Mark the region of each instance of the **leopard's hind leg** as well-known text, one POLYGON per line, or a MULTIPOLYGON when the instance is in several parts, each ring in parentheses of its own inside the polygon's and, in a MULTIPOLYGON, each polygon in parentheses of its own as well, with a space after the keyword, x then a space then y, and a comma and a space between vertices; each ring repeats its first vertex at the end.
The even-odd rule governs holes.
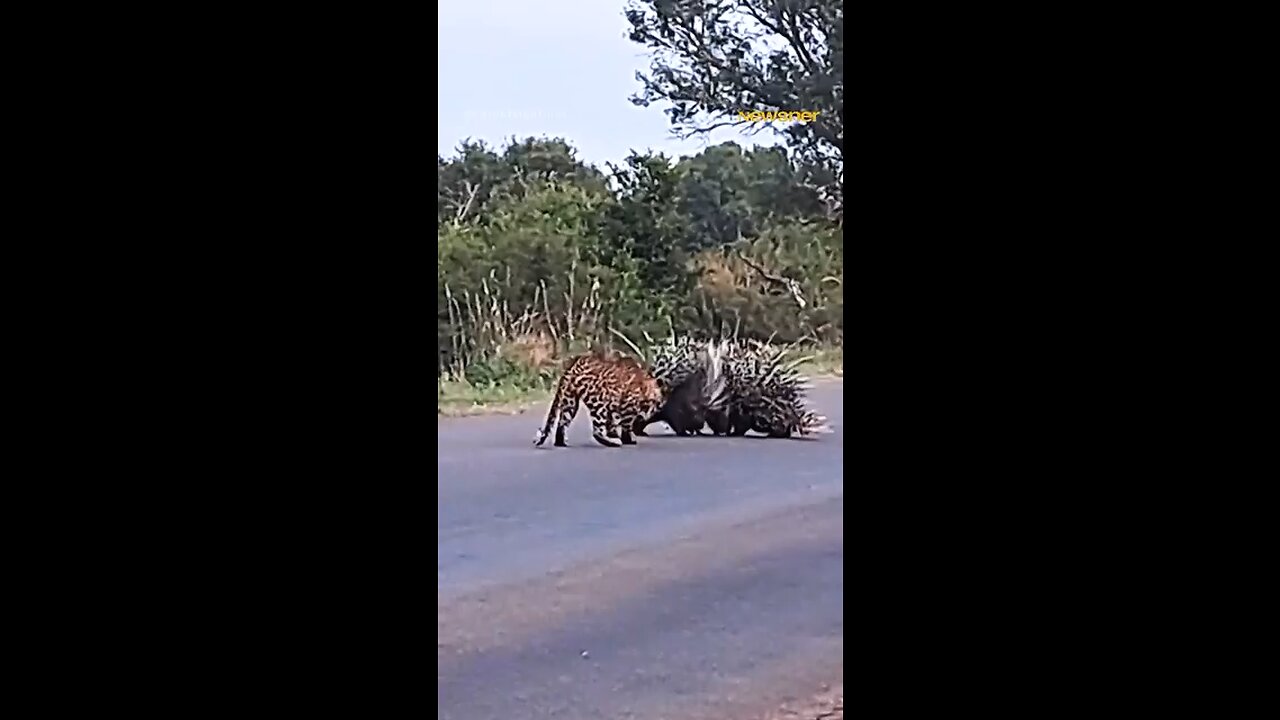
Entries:
MULTIPOLYGON (((606 447, 619 447, 619 445, 608 438, 611 424, 611 415, 610 410, 605 402, 601 400, 594 400, 587 403, 592 418, 593 428, 593 439, 599 444, 606 447)), ((618 434, 615 429, 614 436, 618 434)))
POLYGON ((554 447, 564 447, 568 446, 565 440, 567 429, 576 415, 579 404, 578 398, 573 398, 570 402, 566 402, 562 408, 559 417, 555 435, 554 447))

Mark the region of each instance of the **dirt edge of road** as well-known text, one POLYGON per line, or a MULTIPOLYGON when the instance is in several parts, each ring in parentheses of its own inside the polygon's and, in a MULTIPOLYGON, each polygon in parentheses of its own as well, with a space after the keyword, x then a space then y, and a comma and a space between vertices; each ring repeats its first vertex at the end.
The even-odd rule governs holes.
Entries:
POLYGON ((807 700, 791 703, 759 719, 762 720, 844 720, 844 688, 842 684, 833 687, 807 700))

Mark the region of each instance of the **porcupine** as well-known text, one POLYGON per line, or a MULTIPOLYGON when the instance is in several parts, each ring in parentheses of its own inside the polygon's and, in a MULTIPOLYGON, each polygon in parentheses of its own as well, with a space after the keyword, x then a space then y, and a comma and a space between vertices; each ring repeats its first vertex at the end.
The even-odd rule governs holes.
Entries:
POLYGON ((824 418, 805 407, 805 391, 809 388, 808 379, 800 375, 796 369, 806 358, 785 362, 789 348, 778 348, 765 343, 747 341, 734 343, 726 354, 725 369, 729 397, 723 412, 711 414, 707 419, 714 432, 740 436, 751 430, 773 437, 786 438, 794 433, 804 435, 829 431, 824 418))
POLYGON ((647 420, 636 424, 640 432, 645 424, 664 420, 679 435, 699 434, 706 424, 715 435, 741 435, 751 430, 773 437, 790 437, 793 433, 806 434, 829 431, 824 418, 807 409, 804 396, 808 381, 794 369, 804 358, 785 363, 789 349, 754 341, 693 342, 687 338, 673 339, 649 349, 654 358, 655 374, 663 384, 664 400, 661 409, 647 420), (719 361, 718 371, 713 364, 713 357, 719 361), (708 382, 708 378, 718 378, 718 382, 708 382))

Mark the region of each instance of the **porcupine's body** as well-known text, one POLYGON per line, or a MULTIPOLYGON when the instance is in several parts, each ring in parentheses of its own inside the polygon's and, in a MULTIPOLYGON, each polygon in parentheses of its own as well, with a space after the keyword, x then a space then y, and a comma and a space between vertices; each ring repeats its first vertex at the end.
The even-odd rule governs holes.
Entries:
POLYGON ((555 423, 556 427, 554 446, 564 447, 566 431, 574 418, 580 403, 586 405, 592 417, 593 437, 597 443, 609 447, 618 447, 609 437, 618 437, 620 429, 622 444, 636 444, 631 432, 637 420, 651 416, 660 406, 663 396, 658 382, 646 368, 632 358, 610 358, 595 354, 582 354, 571 359, 558 383, 543 426, 535 438, 534 445, 542 446, 555 423))
POLYGON ((665 396, 669 396, 678 387, 703 366, 706 359, 706 344, 693 341, 686 337, 653 347, 650 351, 653 374, 660 384, 665 396))
POLYGON ((729 352, 726 367, 728 390, 727 412, 707 418, 715 431, 731 435, 742 435, 749 430, 779 438, 790 437, 793 433, 804 434, 826 431, 825 419, 806 408, 804 396, 808 381, 794 370, 797 362, 782 364, 787 352, 762 343, 735 343, 729 352))

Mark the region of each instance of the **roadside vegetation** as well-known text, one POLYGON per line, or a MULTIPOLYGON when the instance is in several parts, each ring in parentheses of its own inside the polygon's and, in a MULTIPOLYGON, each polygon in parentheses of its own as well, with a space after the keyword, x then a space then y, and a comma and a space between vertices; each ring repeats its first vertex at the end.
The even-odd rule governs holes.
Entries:
POLYGON ((627 6, 633 41, 652 51, 654 67, 631 99, 638 105, 663 104, 675 131, 693 137, 727 121, 751 132, 769 128, 737 121, 739 110, 819 111, 818 122, 777 124, 784 145, 746 149, 729 141, 680 160, 655 153, 634 153, 621 164, 600 168, 580 161, 571 143, 561 138, 528 138, 497 147, 468 142, 438 160, 438 413, 444 415, 517 410, 545 400, 566 357, 592 348, 629 351, 620 334, 641 347, 674 334, 712 338, 728 335, 799 345, 815 357, 808 369, 814 375, 843 375, 843 160, 842 5, 832 2, 793 3, 771 0, 731 3, 711 1, 693 5, 634 1, 627 6), (751 39, 774 33, 773 50, 751 39), (714 23, 699 14, 724 4, 714 23))

